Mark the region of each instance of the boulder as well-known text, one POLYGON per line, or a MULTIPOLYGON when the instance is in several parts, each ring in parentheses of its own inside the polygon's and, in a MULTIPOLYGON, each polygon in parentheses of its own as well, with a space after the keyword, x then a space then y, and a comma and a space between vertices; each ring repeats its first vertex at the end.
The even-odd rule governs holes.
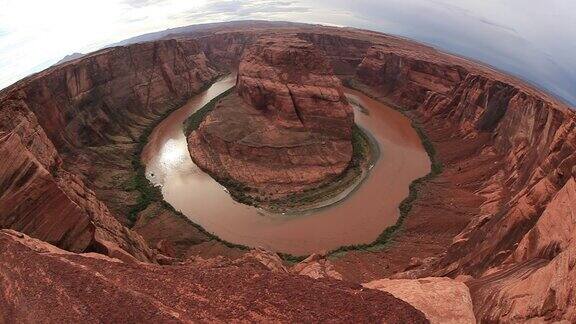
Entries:
POLYGON ((468 288, 464 283, 445 277, 427 277, 429 278, 411 279, 382 279, 363 284, 364 287, 388 292, 398 298, 407 302, 424 313, 431 323, 447 323, 462 324, 467 323, 472 324, 476 323, 471 296, 468 288))

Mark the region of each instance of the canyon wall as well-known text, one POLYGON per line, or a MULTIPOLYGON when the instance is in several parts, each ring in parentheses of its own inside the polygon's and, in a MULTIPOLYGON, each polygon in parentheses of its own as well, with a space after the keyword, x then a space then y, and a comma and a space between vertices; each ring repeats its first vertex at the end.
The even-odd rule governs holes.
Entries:
POLYGON ((118 170, 133 168, 130 164, 138 139, 142 132, 170 108, 172 104, 192 95, 211 81, 218 74, 207 65, 207 60, 195 42, 172 40, 107 49, 47 70, 23 80, 0 93, 0 130, 2 134, 0 149, 4 153, 0 216, 0 226, 18 230, 75 252, 96 251, 112 255, 128 253, 140 260, 154 260, 154 254, 140 236, 122 226, 114 217, 124 220, 126 215, 113 215, 107 205, 113 206, 114 202, 103 203, 98 192, 100 178, 118 175, 118 170), (116 158, 124 159, 125 166, 105 162, 116 158), (116 151, 122 151, 118 156, 108 157, 116 151))
POLYGON ((468 71, 461 66, 421 61, 417 58, 373 48, 358 70, 358 77, 367 84, 376 86, 385 97, 405 107, 414 108, 425 123, 431 123, 433 119, 451 125, 458 135, 471 139, 489 133, 490 141, 478 150, 478 154, 497 155, 505 159, 501 170, 485 181, 487 187, 484 191, 487 201, 482 207, 482 215, 463 233, 445 258, 445 262, 449 262, 450 258, 459 260, 458 268, 478 274, 493 266, 501 264, 513 251, 514 247, 535 223, 551 199, 574 175, 572 169, 576 163, 574 125, 574 113, 561 104, 529 88, 512 84, 502 79, 495 73, 468 71), (485 241, 488 235, 494 239, 485 241), (476 247, 482 242, 482 250, 476 247))
POLYGON ((95 227, 90 221, 90 217, 86 214, 69 198, 64 190, 60 188, 58 182, 35 156, 26 148, 17 134, 13 133, 0 133, 0 153, 3 157, 0 167, 0 175, 1 183, 0 190, 2 194, 0 198, 0 228, 16 228, 59 246, 70 251, 81 252, 88 247, 94 235, 95 227))
POLYGON ((255 32, 231 32, 227 33, 218 33, 199 36, 196 40, 203 52, 212 64, 221 70, 226 71, 237 69, 242 55, 246 47, 255 42, 258 36, 255 32))
POLYGON ((554 277, 572 277, 573 269, 563 267, 573 256, 568 237, 575 235, 571 226, 561 230, 547 219, 551 218, 568 224, 572 222, 565 208, 571 204, 569 195, 560 190, 570 190, 575 175, 576 155, 575 114, 568 107, 547 95, 498 72, 428 50, 413 51, 409 48, 402 50, 378 45, 371 48, 358 68, 357 79, 369 86, 384 99, 411 110, 425 128, 433 133, 435 129, 450 129, 452 139, 463 138, 471 142, 477 141, 476 154, 494 159, 493 165, 477 166, 485 171, 483 177, 475 179, 481 183, 476 193, 484 198, 478 213, 453 241, 452 245, 428 268, 428 272, 437 275, 470 275, 478 279, 471 281, 479 319, 523 320, 539 316, 547 320, 576 319, 569 310, 574 308, 574 302, 564 297, 571 294, 572 288, 556 286, 554 277), (513 291, 519 294, 523 288, 531 300, 536 301, 541 296, 546 303, 517 302, 513 291), (557 195, 564 195, 564 206, 550 201, 557 195), (490 283, 490 277, 499 279, 479 289, 480 282, 490 283), (538 280, 544 280, 540 285, 529 286, 538 280))
POLYGON ((357 66, 362 62, 362 59, 372 44, 369 40, 356 38, 351 35, 336 35, 332 33, 327 33, 308 31, 310 32, 302 32, 295 34, 299 38, 305 40, 313 45, 324 53, 325 53, 331 64, 336 75, 343 77, 352 76, 355 74, 357 66))
POLYGON ((572 177, 545 208, 537 222, 519 243, 507 263, 514 262, 514 266, 508 267, 503 271, 496 272, 471 281, 469 285, 474 294, 478 308, 476 312, 486 319, 492 321, 503 319, 521 321, 529 319, 538 319, 544 321, 567 319, 573 321, 576 316, 576 309, 573 297, 576 292, 575 282, 576 278, 576 242, 574 238, 574 229, 576 222, 576 181, 572 177))

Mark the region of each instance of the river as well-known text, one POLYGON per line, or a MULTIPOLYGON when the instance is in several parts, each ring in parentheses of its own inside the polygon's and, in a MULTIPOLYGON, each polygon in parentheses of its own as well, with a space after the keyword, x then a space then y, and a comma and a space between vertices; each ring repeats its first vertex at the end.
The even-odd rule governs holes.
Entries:
POLYGON ((229 242, 297 255, 328 251, 341 246, 371 242, 387 227, 395 223, 399 215, 398 206, 409 193, 409 184, 414 180, 427 174, 430 170, 430 160, 408 118, 395 110, 356 91, 346 88, 345 93, 352 103, 360 103, 362 110, 354 104, 356 123, 372 135, 380 148, 380 155, 366 179, 342 201, 331 206, 308 213, 290 215, 271 214, 256 208, 235 202, 220 184, 199 169, 190 158, 182 126, 187 117, 226 90, 234 86, 235 76, 229 76, 216 82, 206 91, 194 97, 160 123, 152 132, 142 154, 142 160, 146 168, 146 176, 153 184, 161 186, 164 199, 194 222, 201 225, 208 231, 229 242))

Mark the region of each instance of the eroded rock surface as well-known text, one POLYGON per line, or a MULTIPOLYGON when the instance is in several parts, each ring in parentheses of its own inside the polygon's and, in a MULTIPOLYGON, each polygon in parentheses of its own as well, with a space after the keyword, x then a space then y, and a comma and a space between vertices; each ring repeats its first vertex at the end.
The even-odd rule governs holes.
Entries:
MULTIPOLYGON (((373 46, 358 68, 358 79, 369 86, 374 95, 412 109, 414 114, 440 150, 440 159, 445 154, 445 172, 438 181, 427 184, 414 212, 408 218, 414 227, 408 226, 406 244, 418 243, 417 234, 426 232, 417 221, 409 218, 425 211, 446 215, 446 210, 450 211, 457 235, 450 242, 444 241, 444 254, 439 248, 436 261, 407 270, 410 276, 472 276, 478 281, 470 281, 478 319, 496 320, 502 317, 520 321, 535 317, 550 320, 575 320, 570 310, 573 306, 561 297, 551 306, 514 301, 510 286, 515 286, 517 295, 524 289, 529 300, 534 296, 555 300, 554 280, 554 276, 564 276, 571 283, 569 272, 560 265, 570 263, 568 248, 573 230, 570 208, 573 195, 562 191, 571 189, 576 161, 575 114, 563 103, 510 77, 457 58, 441 55, 421 46, 417 52, 409 47, 399 48, 395 46, 373 46), (542 282, 537 285, 525 276, 542 267, 537 273, 548 273, 538 277, 542 282), (541 289, 538 293, 531 290, 528 281, 541 289), (561 202, 551 202, 556 195, 561 195, 561 202), (502 298, 488 296, 489 290, 502 298), (484 282, 489 288, 479 289, 484 282), (461 150, 454 149, 454 145, 461 145, 461 150), (444 196, 434 195, 442 190, 444 196)), ((382 252, 384 258, 391 257, 382 252)))
POLYGON ((59 65, 23 80, 0 93, 0 131, 2 135, 0 146, 3 154, 1 190, 0 226, 18 230, 72 251, 96 251, 109 254, 120 254, 124 251, 142 261, 154 260, 154 254, 139 235, 125 228, 118 220, 126 222, 131 201, 137 202, 137 194, 127 194, 126 187, 134 173, 131 163, 138 139, 146 127, 157 119, 175 103, 195 93, 217 75, 208 65, 205 57, 194 41, 178 41, 170 40, 102 50, 73 61, 59 65))
POLYGON ((531 319, 538 319, 547 321, 558 320, 576 321, 576 302, 573 298, 576 288, 572 283, 576 280, 576 230, 576 182, 573 177, 555 196, 548 205, 536 224, 524 237, 511 257, 515 262, 506 266, 500 270, 470 282, 471 289, 475 292, 475 303, 480 317, 489 320, 525 321, 531 319))
POLYGON ((388 292, 396 297, 405 301, 423 312, 431 323, 467 323, 472 324, 476 323, 472 302, 468 288, 465 284, 448 278, 444 278, 428 277, 429 278, 411 279, 383 279, 374 281, 364 284, 365 287, 388 292))
POLYGON ((322 256, 317 254, 313 254, 301 262, 295 265, 291 270, 294 273, 310 277, 315 279, 324 278, 331 278, 341 280, 343 279, 342 275, 335 269, 333 264, 329 260, 322 256))
POLYGON ((196 164, 219 179, 231 180, 256 190, 264 198, 276 198, 317 186, 342 173, 348 165, 352 156, 351 134, 353 123, 353 112, 342 91, 339 79, 334 76, 332 68, 325 54, 308 42, 291 35, 259 37, 256 43, 248 47, 241 60, 235 92, 220 102, 196 131, 192 132, 188 138, 190 153, 196 164))
POLYGON ((306 277, 271 271, 254 259, 231 261, 221 259, 196 259, 185 263, 169 266, 163 266, 139 263, 127 263, 97 254, 80 255, 64 251, 48 244, 14 232, 0 231, 0 322, 38 323, 43 322, 138 322, 146 323, 204 321, 310 322, 323 321, 355 322, 428 323, 423 314, 408 304, 387 293, 373 290, 364 290, 359 286, 333 280, 315 280, 306 277))

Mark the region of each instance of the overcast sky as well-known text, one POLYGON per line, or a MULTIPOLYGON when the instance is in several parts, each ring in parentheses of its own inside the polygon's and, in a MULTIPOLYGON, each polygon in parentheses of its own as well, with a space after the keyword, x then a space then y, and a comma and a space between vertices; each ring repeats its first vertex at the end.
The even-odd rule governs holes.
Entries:
POLYGON ((482 61, 519 76, 552 92, 576 105, 576 1, 572 0, 317 0, 255 0, 90 0, 0 0, 0 89, 31 73, 44 69, 72 52, 89 52, 133 36, 174 27, 200 23, 244 19, 285 20, 366 28, 404 36, 429 43, 446 50, 482 61))

